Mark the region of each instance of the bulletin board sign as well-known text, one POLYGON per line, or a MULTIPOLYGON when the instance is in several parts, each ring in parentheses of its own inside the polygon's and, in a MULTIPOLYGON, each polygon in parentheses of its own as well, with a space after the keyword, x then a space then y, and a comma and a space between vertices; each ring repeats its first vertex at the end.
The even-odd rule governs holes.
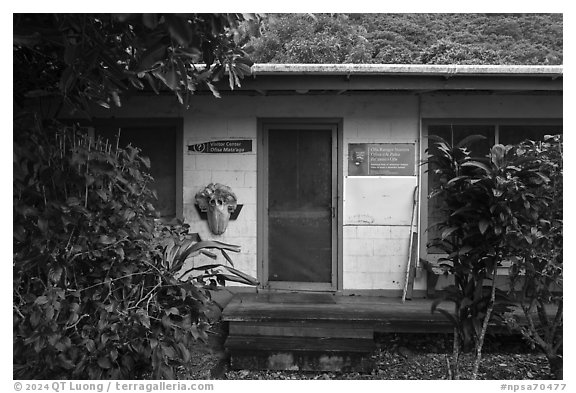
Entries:
POLYGON ((415 176, 415 143, 352 143, 348 145, 349 159, 348 176, 415 176))

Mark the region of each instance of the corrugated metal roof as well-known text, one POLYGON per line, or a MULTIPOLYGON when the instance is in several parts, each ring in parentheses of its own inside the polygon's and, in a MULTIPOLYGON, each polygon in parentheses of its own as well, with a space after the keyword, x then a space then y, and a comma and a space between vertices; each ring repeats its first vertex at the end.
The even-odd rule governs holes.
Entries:
POLYGON ((563 66, 517 65, 436 65, 414 64, 253 64, 252 69, 253 76, 262 75, 421 75, 431 75, 454 76, 458 75, 475 76, 489 75, 508 76, 563 77, 563 66))

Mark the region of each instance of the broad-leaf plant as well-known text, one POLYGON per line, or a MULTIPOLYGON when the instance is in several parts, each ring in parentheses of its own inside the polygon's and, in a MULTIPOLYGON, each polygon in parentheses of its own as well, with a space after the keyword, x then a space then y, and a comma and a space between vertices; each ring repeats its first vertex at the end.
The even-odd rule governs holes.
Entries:
MULTIPOLYGON (((473 157, 469 145, 484 137, 476 135, 466 138, 454 146, 439 137, 431 136, 430 156, 428 160, 429 169, 438 180, 436 188, 431 191, 430 198, 439 198, 444 210, 444 220, 438 224, 441 235, 429 244, 444 251, 445 256, 438 261, 453 276, 454 284, 446 288, 443 297, 434 302, 431 310, 443 313, 454 324, 454 349, 449 371, 452 378, 459 378, 460 372, 458 367, 461 350, 474 347, 476 357, 471 378, 477 378, 482 349, 488 325, 509 321, 513 304, 511 295, 515 295, 514 285, 508 293, 498 287, 497 283, 507 283, 497 274, 504 264, 511 266, 511 277, 518 278, 519 271, 525 273, 522 278, 526 314, 536 308, 543 314, 544 304, 553 301, 552 297, 542 298, 541 292, 551 291, 553 286, 561 294, 561 278, 562 274, 561 251, 557 244, 561 236, 561 207, 559 220, 550 219, 551 215, 557 217, 557 211, 550 211, 551 190, 555 189, 557 195, 558 180, 552 185, 549 175, 553 164, 542 147, 539 151, 532 146, 543 146, 530 142, 512 146, 494 145, 487 157, 473 157), (453 313, 437 306, 444 301, 452 301, 455 306, 453 313), (551 250, 539 247, 546 242, 556 242, 556 247, 551 250), (543 277, 543 264, 554 272, 543 277), (533 261, 538 261, 539 267, 535 269, 533 261)), ((561 299, 560 314, 554 322, 554 334, 561 334, 561 299)), ((542 349, 546 346, 534 339, 542 349)), ((531 328, 535 328, 533 321, 529 319, 531 328)))
POLYGON ((212 291, 231 280, 254 286, 257 280, 235 269, 229 252, 238 252, 241 247, 200 238, 183 223, 168 225, 157 220, 154 194, 150 189, 149 161, 136 146, 119 146, 118 140, 95 139, 76 127, 57 121, 71 109, 89 117, 93 106, 121 106, 123 95, 142 90, 153 92, 171 91, 186 108, 192 95, 201 88, 218 96, 217 85, 222 78, 233 89, 253 64, 241 47, 258 26, 259 15, 247 14, 14 14, 13 57, 14 72, 13 237, 13 361, 14 379, 139 379, 143 378, 172 379, 194 356, 193 341, 206 339, 213 313, 212 291), (218 262, 215 250, 223 256, 223 262, 218 262), (208 265, 200 260, 205 257, 211 258, 208 265))

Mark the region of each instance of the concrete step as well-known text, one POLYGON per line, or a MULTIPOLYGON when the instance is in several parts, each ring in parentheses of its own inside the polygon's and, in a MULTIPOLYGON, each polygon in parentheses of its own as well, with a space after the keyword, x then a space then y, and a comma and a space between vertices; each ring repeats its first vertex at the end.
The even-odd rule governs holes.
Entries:
POLYGON ((266 336, 250 335, 248 336, 229 336, 224 345, 230 354, 230 364, 232 369, 271 370, 324 371, 349 372, 369 372, 375 367, 371 358, 371 354, 375 349, 374 339, 360 338, 336 338, 314 337, 276 336, 266 336))
POLYGON ((229 334, 225 343, 226 350, 230 355, 232 369, 323 371, 346 371, 369 372, 374 366, 370 356, 376 349, 373 330, 369 325, 352 323, 348 321, 279 321, 247 322, 239 321, 229 322, 229 334))

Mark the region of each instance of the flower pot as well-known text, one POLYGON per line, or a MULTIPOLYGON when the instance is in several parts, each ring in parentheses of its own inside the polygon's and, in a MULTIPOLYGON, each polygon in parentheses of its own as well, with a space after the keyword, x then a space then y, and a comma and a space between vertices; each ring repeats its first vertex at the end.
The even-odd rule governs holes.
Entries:
POLYGON ((198 206, 202 212, 206 212, 209 228, 213 234, 220 235, 224 233, 228 225, 230 219, 231 213, 235 211, 237 206, 237 200, 236 196, 232 191, 230 187, 217 183, 212 183, 196 194, 195 199, 198 206))
POLYGON ((230 217, 229 205, 220 199, 211 199, 209 203, 207 211, 208 225, 212 233, 219 235, 224 233, 228 225, 230 217))

